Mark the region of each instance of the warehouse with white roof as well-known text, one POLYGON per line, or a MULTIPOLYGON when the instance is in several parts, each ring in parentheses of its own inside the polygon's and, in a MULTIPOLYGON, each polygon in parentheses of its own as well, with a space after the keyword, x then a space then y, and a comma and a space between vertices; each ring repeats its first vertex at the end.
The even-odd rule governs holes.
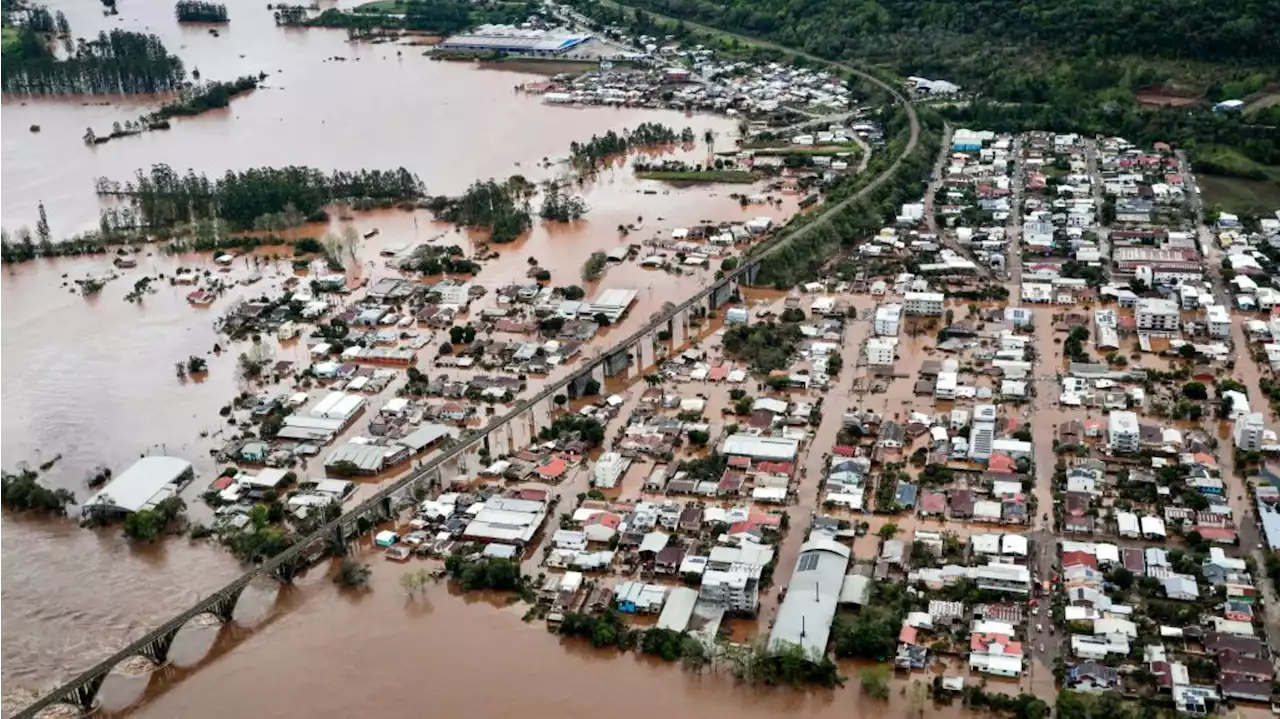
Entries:
POLYGON ((149 456, 140 459, 110 482, 82 505, 82 514, 129 514, 145 509, 151 509, 165 499, 175 495, 193 479, 194 471, 191 463, 183 459, 165 456, 149 456))

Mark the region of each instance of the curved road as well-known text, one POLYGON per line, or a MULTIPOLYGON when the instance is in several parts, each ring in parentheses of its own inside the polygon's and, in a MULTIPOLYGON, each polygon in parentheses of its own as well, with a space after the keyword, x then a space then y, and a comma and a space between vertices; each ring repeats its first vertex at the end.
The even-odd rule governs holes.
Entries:
MULTIPOLYGON (((149 645, 178 631, 197 615, 215 612, 215 607, 229 595, 237 596, 254 579, 273 576, 276 571, 294 564, 307 548, 332 536, 343 527, 352 524, 356 518, 377 512, 382 502, 405 490, 481 442, 483 437, 515 419, 539 402, 549 399, 578 378, 588 374, 612 353, 606 352, 583 365, 579 371, 550 386, 479 431, 466 435, 426 464, 388 485, 347 513, 300 540, 290 549, 256 567, 203 599, 198 603, 39 699, 14 716, 28 719, 49 706, 66 702, 80 687, 93 684, 107 674, 116 665, 132 657, 142 655, 149 645)), ((917 148, 920 132, 919 119, 914 107, 896 87, 863 70, 774 44, 686 22, 686 26, 707 34, 738 38, 741 42, 768 48, 851 73, 885 90, 907 113, 910 125, 909 139, 903 150, 888 168, 848 198, 820 208, 814 221, 748 257, 751 261, 707 287, 615 346, 619 351, 631 347, 641 338, 666 326, 667 322, 724 286, 736 281, 763 258, 812 231, 831 217, 872 192, 897 172, 904 159, 917 148)))

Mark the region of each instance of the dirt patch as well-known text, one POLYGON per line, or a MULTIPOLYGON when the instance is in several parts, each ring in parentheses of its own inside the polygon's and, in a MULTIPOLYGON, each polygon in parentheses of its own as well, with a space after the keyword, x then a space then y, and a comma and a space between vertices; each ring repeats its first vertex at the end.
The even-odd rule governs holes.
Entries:
POLYGON ((1156 92, 1144 92, 1136 95, 1137 101, 1143 106, 1166 107, 1188 107, 1197 105, 1201 102, 1199 98, 1180 96, 1156 92))

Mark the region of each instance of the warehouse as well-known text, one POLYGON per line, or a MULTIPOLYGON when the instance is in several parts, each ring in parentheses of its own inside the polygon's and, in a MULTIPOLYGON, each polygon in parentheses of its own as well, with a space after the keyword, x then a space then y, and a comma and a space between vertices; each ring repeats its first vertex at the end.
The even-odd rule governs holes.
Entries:
POLYGON ((592 319, 598 314, 604 314, 608 319, 610 323, 616 323, 636 299, 639 293, 635 290, 617 289, 609 289, 601 292, 593 301, 581 305, 579 309, 579 316, 585 319, 592 319))
POLYGON ((777 615, 769 640, 769 648, 776 652, 790 645, 801 646, 806 657, 821 657, 826 655, 829 633, 836 612, 849 562, 850 549, 828 537, 817 534, 802 545, 795 571, 777 615))
POLYGON ((343 470, 352 470, 361 475, 375 475, 387 467, 408 458, 409 449, 400 445, 390 446, 348 442, 330 452, 325 461, 325 468, 336 474, 344 474, 343 470))
POLYGON ((110 482, 82 505, 82 514, 127 514, 154 507, 166 498, 174 496, 194 478, 194 471, 190 462, 179 458, 163 456, 143 457, 110 482))
POLYGON ((744 456, 756 461, 791 462, 795 460, 798 450, 798 440, 779 437, 752 436, 743 434, 734 434, 725 439, 723 446, 723 453, 730 456, 744 456))
POLYGON ((551 30, 524 29, 503 25, 482 25, 470 33, 453 36, 440 43, 438 47, 444 50, 464 52, 501 53, 541 56, 561 55, 589 40, 591 36, 551 30))

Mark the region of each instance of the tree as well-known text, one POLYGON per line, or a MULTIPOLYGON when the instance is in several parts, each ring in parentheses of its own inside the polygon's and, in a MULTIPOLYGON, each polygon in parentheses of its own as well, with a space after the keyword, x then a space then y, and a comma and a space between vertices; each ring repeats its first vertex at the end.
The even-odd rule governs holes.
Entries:
POLYGON ((568 402, 568 397, 563 394, 558 394, 554 396, 553 401, 557 406, 562 407, 568 402))
POLYGON ((344 557, 339 563, 338 570, 333 579, 334 583, 342 587, 350 589, 362 589, 366 587, 371 574, 371 568, 367 564, 350 557, 344 557))
POLYGON ((872 698, 883 700, 887 700, 889 696, 889 670, 884 665, 877 665, 864 668, 859 672, 859 680, 862 691, 872 698))
MULTIPOLYGON (((358 255, 360 240, 360 235, 353 225, 348 224, 343 227, 341 237, 341 246, 346 255, 354 266, 358 261, 358 255)), ((286 205, 286 208, 291 209, 292 205, 286 205)))
POLYGON ((735 414, 740 415, 746 415, 751 413, 754 405, 755 400, 752 397, 746 396, 737 400, 734 405, 735 414))
POLYGON ((430 572, 424 568, 409 571, 402 575, 400 579, 400 584, 405 590, 407 595, 411 596, 424 590, 426 584, 430 577, 430 572))
POLYGON ((44 205, 41 201, 38 205, 38 220, 36 226, 36 234, 39 241, 43 246, 51 241, 51 234, 44 205))
POLYGON ((886 541, 892 539, 899 532, 899 528, 897 524, 892 522, 888 522, 880 527, 880 529, 876 532, 878 537, 886 541))
POLYGON ((711 437, 708 432, 700 430, 691 430, 688 434, 689 440, 692 445, 700 447, 705 447, 711 437))
POLYGON ((608 327, 612 324, 609 318, 604 312, 597 312, 592 319, 600 328, 608 327))
POLYGON ((575 285, 570 285, 560 288, 560 293, 566 300, 575 301, 581 300, 586 297, 586 292, 582 287, 575 285))
POLYGON ((339 477, 350 477, 357 476, 360 472, 359 466, 348 460, 339 460, 328 466, 329 471, 339 477))
POLYGON ((1206 400, 1208 397, 1207 387, 1202 383, 1193 381, 1186 384, 1182 387, 1182 395, 1193 400, 1206 400))
POLYGON ((595 396, 599 395, 601 388, 600 382, 594 379, 589 379, 584 384, 582 392, 582 396, 595 396))

